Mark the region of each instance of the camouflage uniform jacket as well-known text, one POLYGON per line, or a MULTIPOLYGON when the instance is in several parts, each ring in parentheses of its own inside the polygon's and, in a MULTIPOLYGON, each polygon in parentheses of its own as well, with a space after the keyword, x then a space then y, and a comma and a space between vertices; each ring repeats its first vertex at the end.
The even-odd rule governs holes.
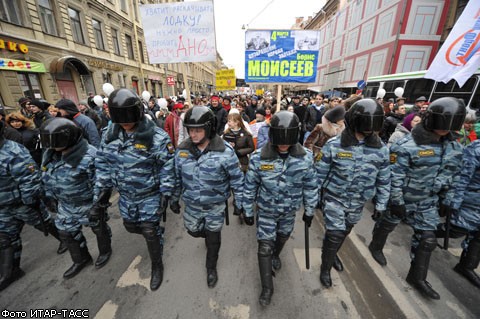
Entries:
POLYGON ((385 212, 390 194, 390 178, 389 155, 388 149, 381 141, 377 135, 373 135, 369 138, 365 139, 365 143, 360 143, 346 130, 340 135, 332 138, 323 146, 320 157, 316 164, 318 179, 318 184, 321 185, 323 195, 332 196, 344 204, 346 208, 363 206, 365 202, 371 199, 375 196, 375 200, 376 209, 385 212))
POLYGON ((318 202, 318 189, 315 169, 313 163, 313 156, 311 151, 306 149, 299 144, 294 145, 290 148, 288 158, 282 159, 272 144, 268 143, 263 147, 254 152, 250 160, 249 170, 247 170, 244 193, 244 202, 243 206, 246 216, 253 216, 253 208, 255 201, 261 211, 271 214, 280 214, 296 212, 303 203, 305 209, 305 213, 309 216, 313 216, 315 208, 318 202))
POLYGON ((176 152, 175 159, 175 165, 177 181, 177 189, 181 190, 183 200, 189 205, 204 205, 222 203, 230 197, 230 189, 233 189, 234 195, 238 206, 242 201, 242 190, 244 177, 239 167, 239 162, 234 149, 217 135, 209 141, 210 142, 206 149, 202 152, 198 150, 189 138, 180 144, 176 152))
POLYGON ((453 137, 449 137, 439 140, 436 134, 427 130, 421 125, 417 125, 412 130, 412 134, 399 141, 391 147, 390 151, 392 176, 391 195, 391 202, 395 205, 402 205, 406 202, 420 202, 438 194, 442 199, 445 205, 450 205, 453 194, 450 188, 454 178, 460 169, 462 157, 462 147, 453 137))
POLYGON ((8 140, 0 141, 0 201, 2 206, 26 204, 25 205, 33 204, 39 197, 41 188, 40 173, 36 164, 29 152, 24 146, 15 142, 8 140))

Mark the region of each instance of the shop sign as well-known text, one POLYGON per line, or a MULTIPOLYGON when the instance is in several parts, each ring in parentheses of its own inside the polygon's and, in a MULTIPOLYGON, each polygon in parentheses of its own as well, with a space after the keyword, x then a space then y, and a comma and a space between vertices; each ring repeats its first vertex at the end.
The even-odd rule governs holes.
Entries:
POLYGON ((16 52, 20 51, 21 52, 25 54, 27 54, 29 50, 27 45, 21 43, 17 43, 12 41, 6 41, 2 39, 0 39, 0 49, 5 49, 9 51, 16 52))
POLYGON ((45 65, 42 63, 37 62, 25 61, 9 59, 0 58, 0 70, 20 71, 29 72, 33 72, 44 73, 46 72, 45 65))

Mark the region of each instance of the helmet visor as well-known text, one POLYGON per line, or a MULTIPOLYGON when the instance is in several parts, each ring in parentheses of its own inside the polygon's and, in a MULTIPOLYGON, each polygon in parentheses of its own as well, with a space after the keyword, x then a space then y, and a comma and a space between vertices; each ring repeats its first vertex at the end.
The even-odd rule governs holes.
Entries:
POLYGON ((357 115, 355 119, 355 131, 360 132, 376 132, 381 131, 383 125, 384 117, 383 115, 357 115))
POLYGON ((142 117, 142 114, 137 105, 130 105, 132 106, 119 108, 113 107, 109 107, 110 116, 113 123, 136 123, 140 121, 142 117))
POLYGON ((292 145, 296 144, 299 140, 299 129, 298 127, 290 128, 283 128, 271 127, 270 130, 270 141, 272 145, 292 145))
POLYGON ((454 115, 438 113, 431 113, 429 121, 430 129, 435 130, 441 130, 458 131, 462 128, 465 118, 465 114, 456 114, 454 115))
POLYGON ((56 148, 61 148, 68 147, 69 142, 68 133, 69 132, 57 132, 52 134, 48 133, 41 133, 40 136, 42 147, 43 148, 53 149, 56 148))

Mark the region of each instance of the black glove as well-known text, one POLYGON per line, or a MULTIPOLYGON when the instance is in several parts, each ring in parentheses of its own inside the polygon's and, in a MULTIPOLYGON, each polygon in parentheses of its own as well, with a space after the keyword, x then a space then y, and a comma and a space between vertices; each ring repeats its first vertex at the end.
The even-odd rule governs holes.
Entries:
POLYGON ((372 217, 372 220, 376 221, 380 219, 385 212, 386 211, 380 211, 376 209, 374 209, 373 213, 371 217, 372 217))
POLYGON ((249 227, 250 226, 254 225, 254 218, 253 216, 249 217, 245 216, 244 219, 245 225, 246 223, 249 227))
POLYGON ((42 197, 42 201, 46 207, 48 211, 53 212, 57 212, 57 207, 58 203, 57 202, 54 198, 50 197, 42 197))
POLYGON ((309 216, 304 213, 302 219, 308 227, 310 227, 313 219, 313 215, 311 216, 309 216))
POLYGON ((170 209, 171 209, 173 213, 178 214, 180 214, 180 211, 181 207, 178 201, 171 201, 170 204, 170 209))
POLYGON ((170 196, 167 196, 161 195, 160 201, 159 214, 162 215, 166 213, 168 206, 170 198, 170 196))
POLYGON ((401 219, 405 218, 406 216, 406 210, 405 205, 392 205, 394 204, 390 205, 390 210, 391 214, 401 219))
POLYGON ((439 210, 439 216, 441 217, 445 217, 451 215, 454 210, 453 208, 447 205, 445 205, 442 203, 440 203, 439 210))

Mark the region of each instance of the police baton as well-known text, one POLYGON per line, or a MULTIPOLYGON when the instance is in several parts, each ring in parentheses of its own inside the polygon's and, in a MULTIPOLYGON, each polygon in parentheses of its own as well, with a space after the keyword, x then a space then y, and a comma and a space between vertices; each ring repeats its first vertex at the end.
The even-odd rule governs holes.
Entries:
POLYGON ((448 211, 446 217, 446 219, 445 224, 446 224, 444 241, 443 245, 443 249, 446 250, 448 250, 449 246, 449 238, 450 228, 451 211, 448 211))
POLYGON ((304 222, 305 236, 305 255, 306 269, 309 269, 310 267, 309 249, 309 227, 306 222, 305 224, 304 222))
POLYGON ((226 207, 225 208, 225 221, 226 225, 229 225, 229 215, 228 200, 226 200, 225 203, 226 207))

